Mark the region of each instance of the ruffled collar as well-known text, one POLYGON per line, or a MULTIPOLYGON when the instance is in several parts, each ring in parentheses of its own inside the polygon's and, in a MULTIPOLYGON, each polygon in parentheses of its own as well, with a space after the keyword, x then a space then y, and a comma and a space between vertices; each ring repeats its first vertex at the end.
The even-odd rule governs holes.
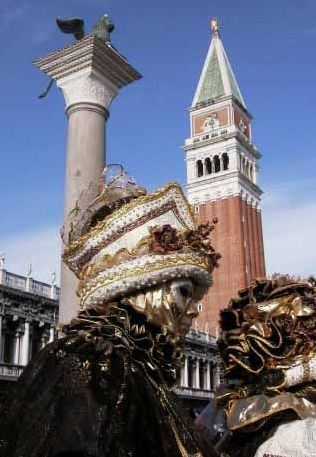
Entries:
POLYGON ((154 326, 148 323, 146 316, 138 313, 129 306, 122 303, 112 303, 108 305, 106 310, 97 307, 85 310, 81 312, 73 319, 69 325, 63 327, 63 332, 67 338, 79 337, 83 342, 87 350, 91 349, 96 352, 111 353, 114 348, 129 352, 132 362, 145 370, 146 374, 150 376, 155 382, 162 383, 172 386, 175 382, 175 367, 180 356, 180 352, 172 345, 171 338, 167 335, 163 334, 162 329, 154 326))

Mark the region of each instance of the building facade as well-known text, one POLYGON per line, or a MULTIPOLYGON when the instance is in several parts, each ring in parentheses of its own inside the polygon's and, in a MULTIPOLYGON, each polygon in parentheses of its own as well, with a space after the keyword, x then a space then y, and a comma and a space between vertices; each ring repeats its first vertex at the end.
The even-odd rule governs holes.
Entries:
POLYGON ((47 284, 32 279, 30 270, 28 276, 16 275, 5 270, 3 257, 0 266, 0 402, 11 382, 17 379, 31 358, 42 348, 55 338, 55 326, 58 316, 58 309, 59 289, 54 282, 47 284))
POLYGON ((217 220, 216 228, 213 232, 213 244, 221 255, 220 267, 213 272, 213 285, 203 302, 197 324, 200 329, 208 331, 215 336, 217 332, 219 312, 239 290, 247 286, 252 279, 265 276, 265 266, 260 201, 262 192, 259 186, 259 160, 261 156, 257 148, 252 141, 251 115, 247 108, 221 40, 217 19, 213 19, 211 24, 212 28, 212 39, 189 113, 190 121, 190 135, 184 146, 187 174, 187 185, 188 199, 195 209, 197 217, 201 223, 217 220))
POLYGON ((175 390, 176 394, 182 399, 187 407, 191 410, 199 410, 204 407, 207 403, 214 395, 216 389, 219 385, 221 380, 221 368, 220 359, 215 338, 208 334, 192 328, 186 336, 180 367, 177 374, 178 381, 175 390))

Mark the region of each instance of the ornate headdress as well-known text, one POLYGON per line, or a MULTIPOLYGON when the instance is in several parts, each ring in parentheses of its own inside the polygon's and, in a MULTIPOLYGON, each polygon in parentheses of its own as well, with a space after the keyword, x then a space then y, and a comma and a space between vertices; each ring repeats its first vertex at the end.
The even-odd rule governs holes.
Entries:
POLYGON ((124 172, 122 167, 112 165, 105 169, 104 180, 100 181, 97 190, 94 185, 89 187, 70 215, 68 223, 70 229, 65 240, 67 247, 63 256, 64 261, 80 280, 78 289, 81 305, 84 308, 114 300, 136 292, 176 278, 191 278, 196 285, 196 300, 200 299, 209 288, 211 280, 210 273, 216 264, 219 257, 212 247, 208 236, 214 227, 207 224, 197 227, 192 210, 178 185, 174 183, 168 184, 147 196, 144 189, 139 186, 124 172))

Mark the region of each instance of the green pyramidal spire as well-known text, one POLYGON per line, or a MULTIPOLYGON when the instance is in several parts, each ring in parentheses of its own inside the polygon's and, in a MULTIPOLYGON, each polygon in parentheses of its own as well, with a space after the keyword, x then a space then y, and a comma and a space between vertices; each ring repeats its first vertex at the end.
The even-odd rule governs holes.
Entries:
POLYGON ((219 27, 217 19, 213 18, 211 22, 212 34, 212 38, 210 46, 204 65, 193 101, 192 107, 210 100, 216 100, 222 97, 231 96, 238 100, 240 104, 246 108, 246 106, 224 48, 219 32, 219 27))

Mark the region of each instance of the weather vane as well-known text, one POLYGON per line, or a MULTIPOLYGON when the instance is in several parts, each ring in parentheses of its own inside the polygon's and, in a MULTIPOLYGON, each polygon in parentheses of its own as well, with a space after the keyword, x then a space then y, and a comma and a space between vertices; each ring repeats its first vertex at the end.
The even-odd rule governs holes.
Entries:
POLYGON ((219 32, 219 23, 217 17, 213 17, 211 20, 211 29, 213 34, 218 34, 219 32))

